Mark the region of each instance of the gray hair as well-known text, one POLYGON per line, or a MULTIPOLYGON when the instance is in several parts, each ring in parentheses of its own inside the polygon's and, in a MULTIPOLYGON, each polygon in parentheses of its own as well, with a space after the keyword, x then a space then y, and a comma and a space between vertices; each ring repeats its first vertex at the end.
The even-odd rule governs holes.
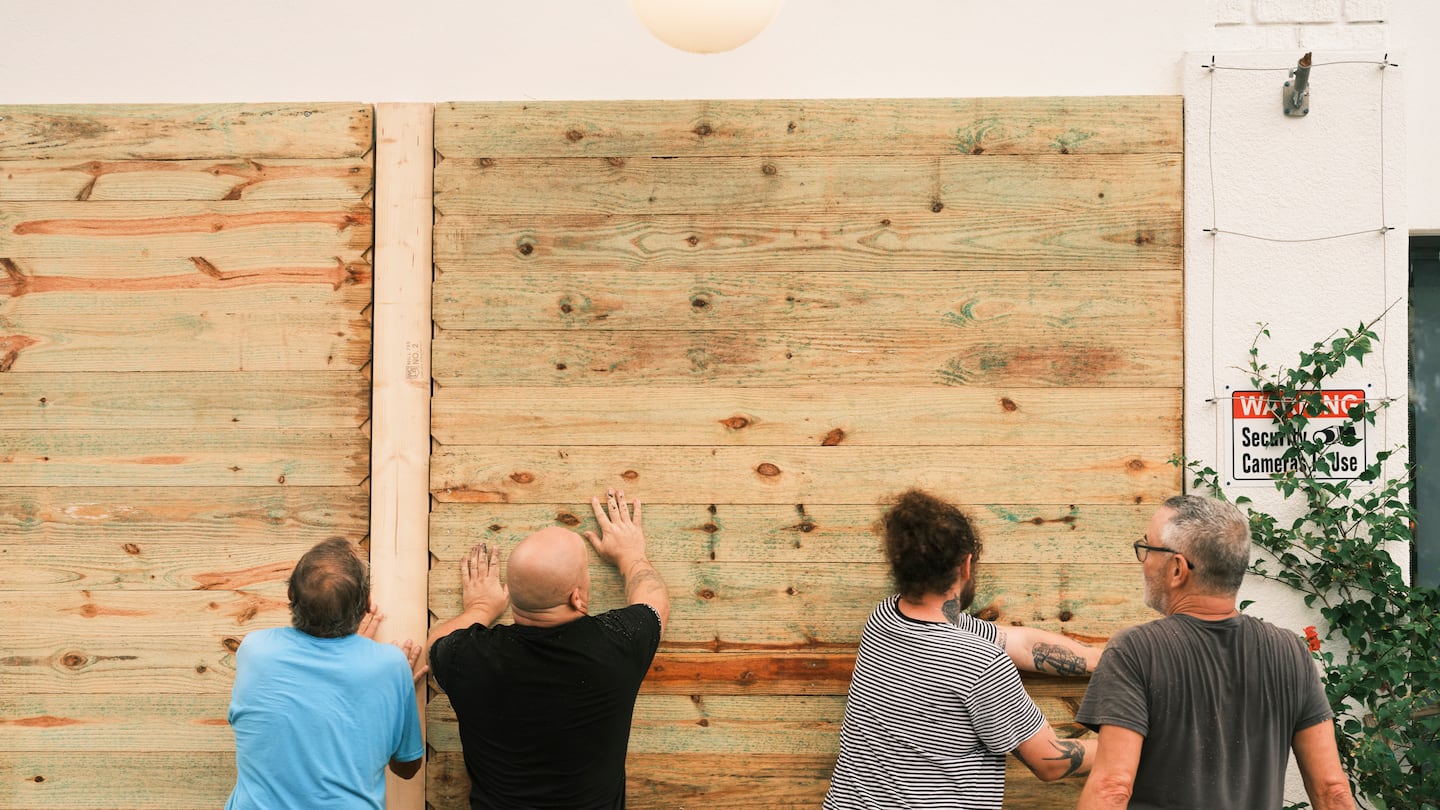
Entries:
POLYGON ((1197 589, 1206 594, 1232 595, 1239 591, 1250 557, 1250 534, 1248 521, 1234 504, 1213 498, 1191 495, 1182 495, 1168 498, 1163 505, 1176 512, 1162 529, 1160 539, 1163 544, 1180 552, 1194 564, 1197 589))
POLYGON ((295 567, 289 580, 288 591, 293 627, 309 635, 322 638, 337 638, 355 633, 369 606, 370 586, 367 565, 357 555, 349 541, 342 537, 332 537, 318 544, 303 555, 295 567))

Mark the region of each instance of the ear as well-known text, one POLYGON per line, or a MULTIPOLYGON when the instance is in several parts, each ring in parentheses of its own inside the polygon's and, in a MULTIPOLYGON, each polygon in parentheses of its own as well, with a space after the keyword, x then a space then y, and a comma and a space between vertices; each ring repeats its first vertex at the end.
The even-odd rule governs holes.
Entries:
POLYGON ((1173 567, 1170 576, 1172 586, 1178 588, 1186 585, 1192 572, 1187 564, 1185 559, 1179 554, 1171 554, 1171 563, 1173 567))
POLYGON ((588 606, 585 596, 581 588, 572 588, 567 601, 569 605, 576 611, 580 613, 585 613, 588 606))
POLYGON ((967 581, 973 578, 973 566, 974 558, 973 554, 967 554, 963 560, 959 567, 959 574, 962 581, 967 581))

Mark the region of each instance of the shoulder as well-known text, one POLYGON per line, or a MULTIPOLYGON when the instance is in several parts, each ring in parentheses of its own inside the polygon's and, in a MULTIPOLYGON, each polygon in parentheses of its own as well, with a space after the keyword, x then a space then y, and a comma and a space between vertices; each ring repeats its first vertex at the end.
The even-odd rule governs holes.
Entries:
POLYGON ((644 603, 636 603, 600 614, 594 617, 601 628, 610 632, 617 632, 627 636, 637 633, 653 633, 658 637, 661 627, 659 615, 653 607, 644 603))

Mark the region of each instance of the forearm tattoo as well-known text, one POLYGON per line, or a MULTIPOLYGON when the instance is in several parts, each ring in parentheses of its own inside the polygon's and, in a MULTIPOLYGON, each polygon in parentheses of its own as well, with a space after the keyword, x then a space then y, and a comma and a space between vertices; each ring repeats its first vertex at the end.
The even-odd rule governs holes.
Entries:
POLYGON ((1059 675, 1073 676, 1086 674, 1088 668, 1086 660, 1072 651, 1059 645, 1037 642, 1032 649, 1035 672, 1049 672, 1059 675))
POLYGON ((639 560, 634 563, 625 577, 625 585, 628 593, 636 593, 653 588, 657 588, 662 591, 666 590, 665 584, 658 572, 648 560, 639 560))
POLYGON ((1073 740, 1056 740, 1051 743, 1057 750, 1058 755, 1053 757, 1043 757, 1048 761, 1068 761, 1068 766, 1061 778, 1069 777, 1079 771, 1083 765, 1085 752, 1084 746, 1081 742, 1073 740))

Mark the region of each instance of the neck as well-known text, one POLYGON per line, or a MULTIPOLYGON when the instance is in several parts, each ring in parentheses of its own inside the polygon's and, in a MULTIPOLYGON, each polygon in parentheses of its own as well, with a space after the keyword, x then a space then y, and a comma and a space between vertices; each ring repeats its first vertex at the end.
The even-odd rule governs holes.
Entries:
POLYGON ((543 627, 553 627, 568 623, 588 614, 576 609, 568 602, 554 607, 537 610, 524 610, 512 604, 512 615, 516 625, 543 627))
POLYGON ((898 601, 898 606, 901 613, 907 617, 921 621, 936 622, 949 622, 949 618, 945 615, 943 606, 948 599, 944 594, 927 594, 914 599, 901 595, 898 601))
POLYGON ((1187 593, 1175 594, 1169 610, 1170 615, 1182 613, 1204 621, 1218 621, 1238 615, 1234 594, 1218 595, 1187 593))

